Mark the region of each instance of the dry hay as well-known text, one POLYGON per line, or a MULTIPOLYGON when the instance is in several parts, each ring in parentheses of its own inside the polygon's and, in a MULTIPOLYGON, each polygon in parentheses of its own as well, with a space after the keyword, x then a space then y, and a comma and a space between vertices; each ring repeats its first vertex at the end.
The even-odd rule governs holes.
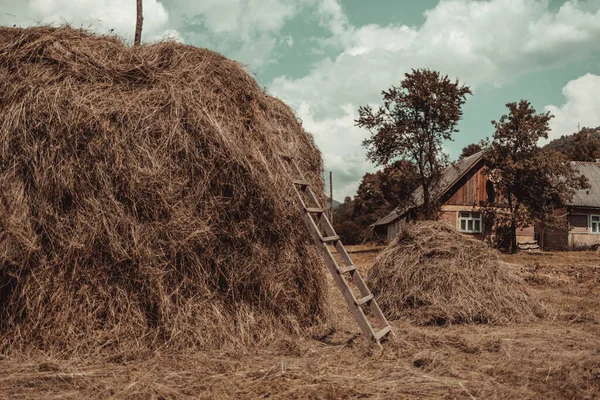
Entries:
POLYGON ((461 234, 447 224, 440 222, 424 222, 415 224, 408 224, 389 246, 379 254, 368 276, 368 282, 386 316, 391 319, 407 319, 415 324, 424 325, 434 324, 438 325, 462 323, 483 323, 494 324, 528 320, 544 314, 541 306, 527 292, 520 281, 508 271, 498 257, 496 252, 481 241, 461 234))
POLYGON ((255 343, 282 332, 299 332, 322 319, 326 287, 319 257, 302 225, 288 177, 278 168, 276 157, 280 152, 294 153, 317 192, 322 192, 320 153, 289 107, 267 94, 239 64, 211 51, 169 42, 130 48, 117 39, 68 28, 39 27, 26 29, 0 28, 0 350, 37 348, 67 351, 195 346, 220 346, 227 343, 255 343))

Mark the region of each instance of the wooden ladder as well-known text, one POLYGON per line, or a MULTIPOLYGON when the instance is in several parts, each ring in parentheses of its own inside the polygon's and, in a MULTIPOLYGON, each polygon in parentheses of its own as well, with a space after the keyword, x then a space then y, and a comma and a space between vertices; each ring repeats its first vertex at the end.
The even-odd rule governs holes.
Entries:
POLYGON ((290 175, 295 192, 304 212, 303 219, 321 253, 336 284, 341 291, 365 338, 375 345, 381 348, 381 340, 390 334, 393 335, 391 326, 386 319, 376 301, 353 262, 327 216, 325 211, 320 205, 318 199, 310 187, 294 158, 288 155, 281 155, 281 161, 285 171, 290 175), (330 245, 334 247, 343 265, 339 264, 329 247, 330 245), (373 325, 368 316, 375 320, 373 325), (355 291, 349 284, 354 283, 355 291))

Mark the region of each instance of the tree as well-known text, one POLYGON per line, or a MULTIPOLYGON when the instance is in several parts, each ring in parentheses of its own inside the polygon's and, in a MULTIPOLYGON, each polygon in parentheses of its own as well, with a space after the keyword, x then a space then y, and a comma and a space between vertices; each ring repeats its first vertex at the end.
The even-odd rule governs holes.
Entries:
POLYGON ((353 217, 368 216, 375 220, 389 212, 390 206, 381 189, 382 173, 380 170, 375 173, 366 173, 363 177, 359 186, 354 200, 353 217))
POLYGON ((563 155, 553 150, 538 148, 537 143, 539 139, 548 137, 549 121, 553 116, 549 113, 538 114, 528 101, 522 100, 518 103, 507 103, 509 113, 502 116, 498 122, 491 121, 495 128, 494 136, 489 150, 486 154, 486 162, 490 172, 490 177, 495 183, 496 193, 506 204, 508 213, 495 213, 495 222, 497 227, 505 227, 509 233, 509 251, 516 252, 516 229, 531 226, 535 220, 547 225, 554 222, 553 213, 555 209, 564 207, 578 189, 588 187, 584 176, 577 176, 568 159, 563 155))
POLYGON ((592 128, 587 128, 585 127, 571 135, 563 135, 559 138, 553 140, 543 147, 558 151, 565 155, 574 161, 594 161, 600 157, 600 127, 592 128))
POLYGON ((477 143, 473 143, 468 145, 463 148, 460 157, 459 155, 459 160, 461 160, 477 153, 483 150, 483 146, 477 143))
POLYGON ((353 219, 354 201, 348 196, 346 196, 343 203, 334 209, 333 225, 336 232, 345 244, 356 244, 360 243, 363 231, 363 228, 353 219))
POLYGON ((142 0, 137 0, 137 14, 136 25, 134 41, 134 45, 140 45, 141 41, 141 37, 143 21, 143 17, 142 0))
POLYGON ((415 165, 406 160, 400 160, 388 165, 383 169, 380 182, 381 191, 384 197, 389 204, 390 210, 400 207, 405 207, 411 201, 413 193, 418 185, 418 176, 415 165))
POLYGON ((600 139, 594 135, 597 131, 593 129, 583 128, 573 136, 572 141, 573 145, 566 154, 572 161, 587 161, 585 162, 595 161, 600 158, 600 139))
POLYGON ((362 143, 367 149, 367 158, 378 165, 387 165, 394 160, 403 159, 410 161, 415 165, 419 179, 419 184, 423 190, 423 210, 427 219, 434 215, 432 192, 437 184, 443 170, 448 163, 448 158, 442 151, 442 141, 451 140, 457 124, 462 116, 462 107, 471 91, 468 87, 459 85, 458 80, 452 81, 438 72, 427 69, 414 70, 406 75, 399 87, 392 87, 386 91, 382 91, 384 105, 375 111, 368 105, 359 107, 359 118, 355 121, 357 126, 367 129, 372 135, 362 143))
POLYGON ((404 206, 408 204, 414 191, 417 186, 417 176, 415 167, 409 162, 405 160, 400 160, 388 165, 382 170, 372 173, 365 174, 360 184, 354 199, 354 218, 370 215, 376 220, 398 207, 404 206))
POLYGON ((363 177, 353 200, 349 197, 345 199, 344 203, 334 210, 334 228, 346 244, 356 244, 371 235, 371 225, 397 207, 407 205, 416 186, 416 174, 414 166, 409 161, 397 161, 374 173, 366 173, 363 177))

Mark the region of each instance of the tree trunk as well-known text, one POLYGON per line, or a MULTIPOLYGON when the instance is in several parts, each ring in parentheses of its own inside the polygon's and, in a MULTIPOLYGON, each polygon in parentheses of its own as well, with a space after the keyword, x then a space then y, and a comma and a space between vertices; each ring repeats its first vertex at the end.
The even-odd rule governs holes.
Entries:
POLYGON ((137 0, 137 13, 136 28, 135 32, 134 45, 140 45, 143 21, 143 17, 142 0, 137 0))
POLYGON ((430 220, 432 218, 431 217, 430 195, 428 186, 425 184, 422 185, 423 191, 423 206, 424 215, 426 220, 430 220))
POLYGON ((508 197, 508 201, 510 213, 510 244, 509 251, 511 254, 517 252, 517 237, 516 233, 517 225, 517 217, 520 203, 519 205, 518 201, 513 207, 513 201, 512 194, 509 193, 508 197))
POLYGON ((517 245, 516 224, 513 217, 513 219, 511 219, 511 230, 510 247, 509 252, 512 254, 517 252, 517 245))

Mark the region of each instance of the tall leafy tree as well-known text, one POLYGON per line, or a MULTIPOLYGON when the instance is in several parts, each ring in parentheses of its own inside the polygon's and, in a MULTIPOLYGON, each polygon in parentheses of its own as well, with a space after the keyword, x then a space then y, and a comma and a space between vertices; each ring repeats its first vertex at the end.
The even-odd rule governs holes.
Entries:
POLYGON ((518 103, 507 103, 509 113, 502 116, 499 121, 491 121, 495 128, 494 136, 489 150, 486 154, 486 160, 492 179, 495 183, 497 195, 505 201, 508 213, 498 212, 495 216, 497 226, 507 227, 509 234, 509 251, 516 251, 516 229, 532 225, 536 220, 546 225, 554 222, 553 213, 555 209, 564 207, 578 189, 587 187, 586 179, 582 176, 578 176, 567 158, 556 151, 540 148, 537 144, 540 139, 548 137, 549 121, 553 117, 550 113, 538 114, 528 101, 522 100, 518 103))
POLYGON ((413 70, 406 74, 399 87, 393 86, 383 93, 383 105, 376 110, 367 105, 359 107, 359 118, 355 121, 357 126, 367 129, 372 135, 362 143, 367 148, 367 158, 379 165, 387 165, 394 160, 403 159, 410 161, 415 165, 420 185, 423 191, 423 210, 426 218, 432 218, 434 214, 433 199, 433 191, 438 182, 444 168, 448 163, 448 157, 442 152, 442 142, 452 139, 452 134, 456 132, 456 126, 462 116, 462 107, 471 91, 467 86, 461 85, 436 71, 425 69, 413 70))

